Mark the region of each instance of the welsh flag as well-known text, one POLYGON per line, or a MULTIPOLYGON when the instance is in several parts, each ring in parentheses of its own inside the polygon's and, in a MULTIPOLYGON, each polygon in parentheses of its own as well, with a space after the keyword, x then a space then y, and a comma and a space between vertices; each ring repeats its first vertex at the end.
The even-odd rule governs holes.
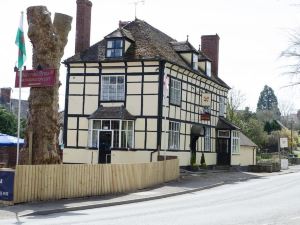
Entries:
POLYGON ((16 38, 15 43, 18 47, 19 50, 18 55, 18 63, 17 65, 18 69, 21 69, 24 64, 24 63, 26 59, 26 53, 25 44, 23 28, 23 13, 22 11, 20 19, 20 23, 18 29, 16 38))

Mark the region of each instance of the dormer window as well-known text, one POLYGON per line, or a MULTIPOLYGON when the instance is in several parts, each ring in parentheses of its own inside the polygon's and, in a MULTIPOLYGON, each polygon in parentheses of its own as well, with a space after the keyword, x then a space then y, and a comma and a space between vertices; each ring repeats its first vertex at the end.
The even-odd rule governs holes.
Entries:
POLYGON ((192 66, 194 70, 198 70, 198 55, 197 54, 193 54, 192 62, 192 66))
POLYGON ((111 58, 115 58, 122 57, 123 55, 123 39, 109 39, 111 40, 107 40, 107 46, 106 53, 106 57, 111 58))

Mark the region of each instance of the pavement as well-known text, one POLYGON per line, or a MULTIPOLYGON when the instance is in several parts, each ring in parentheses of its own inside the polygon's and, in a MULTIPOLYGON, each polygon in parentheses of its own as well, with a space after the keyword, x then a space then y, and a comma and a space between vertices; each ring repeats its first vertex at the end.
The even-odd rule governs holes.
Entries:
POLYGON ((21 216, 46 215, 56 213, 104 207, 133 203, 158 199, 179 195, 211 188, 226 184, 242 182, 251 179, 262 179, 269 176, 283 175, 290 173, 300 172, 300 165, 295 166, 290 166, 289 169, 278 172, 270 173, 254 173, 248 172, 217 170, 203 170, 195 172, 185 171, 187 170, 181 170, 180 177, 178 180, 162 184, 151 188, 140 190, 136 192, 119 195, 112 195, 91 197, 59 200, 51 201, 37 202, 18 204, 11 206, 0 205, 0 219, 6 219, 17 218, 21 216))

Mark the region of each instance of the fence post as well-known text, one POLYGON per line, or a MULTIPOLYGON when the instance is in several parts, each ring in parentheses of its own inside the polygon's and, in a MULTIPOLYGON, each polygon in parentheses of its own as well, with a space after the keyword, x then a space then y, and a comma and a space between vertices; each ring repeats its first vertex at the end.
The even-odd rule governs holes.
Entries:
POLYGON ((29 131, 29 147, 28 145, 29 153, 29 164, 32 165, 32 150, 33 136, 33 132, 31 131, 29 131))

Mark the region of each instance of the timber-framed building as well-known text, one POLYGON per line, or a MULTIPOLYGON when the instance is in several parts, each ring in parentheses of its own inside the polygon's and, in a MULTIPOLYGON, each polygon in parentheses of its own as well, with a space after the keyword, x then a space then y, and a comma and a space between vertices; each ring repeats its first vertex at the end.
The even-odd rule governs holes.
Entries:
POLYGON ((201 50, 196 49, 187 41, 179 42, 142 20, 136 19, 130 22, 120 22, 119 27, 99 42, 91 46, 86 41, 84 37, 80 38, 80 27, 84 30, 85 23, 77 24, 77 37, 76 44, 84 47, 78 47, 76 54, 63 62, 67 68, 64 133, 64 152, 63 157, 64 163, 127 163, 156 161, 159 155, 177 156, 180 160, 180 166, 190 165, 191 159, 200 165, 200 158, 203 153, 207 165, 223 164, 230 165, 232 154, 239 154, 239 139, 238 128, 226 120, 226 105, 229 86, 219 78, 218 73, 219 35, 207 35, 201 37, 201 50), (168 91, 164 99, 164 92, 168 83, 168 91))

